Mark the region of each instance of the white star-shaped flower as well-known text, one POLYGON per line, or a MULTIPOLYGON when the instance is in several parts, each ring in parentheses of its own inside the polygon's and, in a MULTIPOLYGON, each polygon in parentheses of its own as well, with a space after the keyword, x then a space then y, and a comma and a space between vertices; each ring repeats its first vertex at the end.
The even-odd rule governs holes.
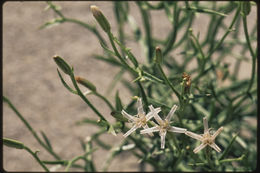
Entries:
MULTIPOLYGON (((122 115, 126 117, 128 120, 134 124, 130 130, 126 132, 123 136, 126 138, 128 136, 137 129, 143 127, 144 129, 148 129, 147 121, 148 121, 152 118, 154 113, 157 113, 161 111, 161 109, 159 108, 157 108, 147 114, 144 112, 141 98, 140 97, 137 101, 138 107, 137 109, 138 113, 137 115, 133 116, 129 114, 123 110, 121 111, 122 115)), ((149 133, 150 136, 153 136, 153 133, 149 133)))
POLYGON ((177 108, 177 106, 175 105, 173 106, 165 119, 166 120, 162 120, 158 114, 155 110, 152 105, 148 107, 151 111, 152 112, 156 112, 153 115, 155 119, 159 125, 154 126, 154 127, 143 130, 141 130, 141 134, 150 133, 159 131, 159 134, 161 138, 161 148, 164 149, 165 145, 165 139, 167 131, 178 133, 185 133, 187 131, 186 129, 172 126, 170 126, 170 120, 172 117, 177 108))
POLYGON ((208 145, 214 149, 218 152, 222 151, 221 150, 215 143, 215 139, 220 133, 223 129, 223 127, 220 127, 212 136, 210 133, 210 129, 208 127, 208 121, 206 117, 203 118, 204 130, 204 134, 201 135, 193 133, 194 132, 187 131, 185 134, 189 136, 202 142, 201 145, 200 145, 193 150, 194 153, 197 153, 208 145))

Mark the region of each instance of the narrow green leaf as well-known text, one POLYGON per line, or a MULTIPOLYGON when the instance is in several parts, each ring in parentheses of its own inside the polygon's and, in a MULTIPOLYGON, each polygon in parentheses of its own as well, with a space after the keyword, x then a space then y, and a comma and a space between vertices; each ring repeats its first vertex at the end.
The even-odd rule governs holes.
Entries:
POLYGON ((81 139, 79 139, 81 146, 84 152, 86 151, 86 146, 85 142, 81 139))
POLYGON ((163 4, 165 13, 169 21, 172 23, 174 22, 173 15, 171 13, 170 8, 168 2, 169 1, 164 1, 163 4))
POLYGON ((43 131, 41 131, 41 133, 45 141, 45 142, 50 149, 53 150, 53 149, 49 140, 43 131))
POLYGON ((12 139, 7 138, 3 138, 3 144, 6 146, 13 148, 20 149, 24 149, 25 147, 23 143, 19 141, 12 139))
POLYGON ((194 11, 200 13, 206 13, 210 14, 223 16, 226 17, 227 15, 223 13, 219 12, 209 9, 198 8, 190 6, 188 7, 182 9, 184 9, 194 11))
POLYGON ((203 114, 203 116, 205 116, 209 118, 210 117, 210 113, 204 108, 199 104, 197 103, 193 103, 193 105, 199 112, 203 114))
MULTIPOLYGON (((47 1, 48 7, 45 8, 50 8, 51 8, 55 10, 56 11, 60 11, 62 9, 61 6, 54 4, 50 1, 47 1)), ((46 10, 48 9, 44 9, 46 10)))
POLYGON ((136 41, 140 41, 142 37, 141 29, 140 28, 136 22, 134 18, 134 17, 129 14, 127 20, 128 18, 128 22, 134 33, 135 42, 136 41))
POLYGON ((56 18, 52 20, 47 22, 39 27, 40 31, 42 29, 49 28, 53 26, 58 25, 66 21, 62 18, 56 18))
POLYGON ((106 129, 101 129, 101 130, 93 135, 92 136, 92 141, 95 141, 96 143, 97 144, 101 147, 105 149, 106 150, 112 149, 110 148, 112 147, 108 144, 107 144, 101 140, 100 141, 99 136, 105 133, 106 131, 106 129))
POLYGON ((135 57, 130 51, 130 49, 125 47, 125 46, 121 44, 119 40, 115 37, 113 37, 113 39, 120 47, 127 55, 128 57, 135 67, 138 67, 138 63, 135 57))
POLYGON ((164 84, 166 83, 162 80, 151 74, 147 72, 143 71, 143 74, 142 74, 144 78, 150 81, 158 84, 159 83, 164 84))
POLYGON ((73 90, 72 88, 68 86, 66 82, 64 80, 58 69, 57 70, 58 74, 61 81, 65 88, 67 88, 70 92, 74 94, 78 94, 77 91, 73 90))
POLYGON ((106 127, 107 129, 108 130, 109 130, 109 126, 110 126, 107 121, 103 120, 104 119, 100 119, 96 122, 102 127, 106 127))
POLYGON ((247 149, 248 147, 247 143, 241 138, 238 136, 237 135, 236 140, 244 149, 247 149))
POLYGON ((46 164, 54 165, 57 164, 67 165, 68 163, 68 161, 66 160, 58 160, 52 161, 42 160, 43 163, 46 164))
POLYGON ((114 56, 116 56, 116 54, 111 50, 102 42, 100 42, 101 47, 106 51, 104 52, 106 52, 111 55, 114 56))
POLYGON ((98 60, 100 60, 104 62, 108 63, 115 66, 122 66, 121 63, 116 60, 117 59, 111 58, 106 58, 102 56, 98 55, 94 55, 94 58, 98 60))
POLYGON ((155 99, 148 97, 148 102, 157 107, 161 107, 165 108, 169 110, 172 108, 170 107, 164 103, 162 103, 155 99))
POLYGON ((85 119, 78 121, 75 123, 76 125, 89 124, 96 125, 102 127, 104 126, 102 125, 96 120, 91 119, 87 118, 83 118, 85 119))
POLYGON ((224 163, 238 161, 242 161, 246 156, 244 153, 242 156, 238 158, 234 158, 230 159, 220 160, 219 163, 224 163))
POLYGON ((116 104, 116 109, 117 111, 121 111, 123 108, 121 100, 119 96, 119 91, 117 90, 115 98, 116 104))
POLYGON ((112 93, 112 91, 116 85, 121 79, 124 73, 125 73, 125 69, 124 68, 120 68, 122 69, 114 76, 112 81, 110 82, 109 86, 106 91, 106 94, 104 95, 108 95, 111 91, 112 93))
POLYGON ((232 145, 237 137, 239 133, 237 133, 234 135, 233 136, 230 142, 223 152, 223 153, 218 160, 220 160, 224 159, 226 155, 227 155, 230 150, 232 146, 232 145))
POLYGON ((128 119, 122 116, 122 114, 118 111, 113 111, 112 110, 111 115, 119 121, 124 122, 128 122, 128 119))

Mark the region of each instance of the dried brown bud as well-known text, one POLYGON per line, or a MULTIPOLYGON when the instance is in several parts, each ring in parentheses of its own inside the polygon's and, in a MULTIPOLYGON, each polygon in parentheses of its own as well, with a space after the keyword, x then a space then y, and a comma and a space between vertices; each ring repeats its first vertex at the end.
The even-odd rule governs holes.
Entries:
POLYGON ((88 80, 78 76, 76 76, 75 79, 77 82, 78 83, 84 86, 92 91, 94 91, 95 93, 96 89, 96 88, 94 84, 93 84, 89 81, 88 80))
POLYGON ((162 62, 162 53, 160 47, 157 46, 156 49, 156 57, 155 62, 159 64, 163 63, 162 62))
POLYGON ((190 93, 191 79, 190 75, 189 75, 185 72, 184 71, 182 75, 184 86, 184 93, 190 93))

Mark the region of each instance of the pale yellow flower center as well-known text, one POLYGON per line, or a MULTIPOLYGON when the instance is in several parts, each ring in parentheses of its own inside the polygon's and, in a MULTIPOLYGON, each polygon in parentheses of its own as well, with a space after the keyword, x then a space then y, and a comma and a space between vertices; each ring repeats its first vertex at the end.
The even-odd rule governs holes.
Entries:
POLYGON ((203 136, 203 143, 209 144, 209 145, 214 143, 214 138, 213 140, 208 130, 203 136))
POLYGON ((147 122, 146 118, 144 114, 138 114, 139 117, 137 118, 135 123, 140 127, 143 126, 145 126, 147 122))
POLYGON ((166 120, 162 120, 160 123, 160 125, 161 129, 166 130, 167 130, 169 126, 169 122, 166 120))

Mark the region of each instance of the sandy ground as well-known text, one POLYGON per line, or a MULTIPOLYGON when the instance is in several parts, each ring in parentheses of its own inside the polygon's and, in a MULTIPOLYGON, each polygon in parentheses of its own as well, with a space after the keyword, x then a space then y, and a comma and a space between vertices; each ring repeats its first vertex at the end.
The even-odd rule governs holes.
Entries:
MULTIPOLYGON (((37 132, 44 131, 50 139, 54 150, 64 159, 70 159, 83 153, 80 145, 79 138, 83 139, 97 130, 94 126, 75 126, 75 121, 81 120, 85 117, 97 118, 87 105, 78 97, 68 92, 61 83, 58 77, 56 69, 57 67, 52 58, 56 54, 61 56, 74 67, 76 75, 82 76, 88 79, 96 85, 98 91, 103 95, 113 77, 119 70, 118 68, 113 68, 109 65, 91 58, 94 53, 98 54, 102 54, 102 49, 96 37, 86 29, 74 24, 68 23, 42 30, 36 29, 42 24, 52 19, 56 16, 52 11, 46 11, 42 10, 48 5, 44 2, 6 2, 3 6, 3 95, 9 98, 17 108, 24 116, 37 132)), ((53 159, 37 142, 11 109, 5 103, 3 106, 3 136, 21 141, 34 150, 40 150, 39 157, 45 160, 51 160, 53 159)), ((42 171, 42 169, 34 159, 27 152, 6 147, 3 147, 3 166, 6 171, 42 171)), ((66 16, 79 19, 92 24, 96 23, 90 11, 89 6, 94 2, 59 2, 63 12, 66 16)), ((111 171, 139 171, 137 159, 126 153, 116 158, 112 163, 108 170, 111 171)), ((163 12, 154 12, 152 16, 153 18, 154 35, 165 37, 170 28, 169 22, 165 18, 163 12)), ((115 17, 113 11, 113 4, 110 2, 95 2, 109 19, 112 27, 112 31, 116 34, 116 26, 115 17)), ((99 111, 108 117, 109 121, 114 121, 109 115, 109 109, 101 100, 92 96, 88 96, 95 106, 102 107, 99 111)), ((95 160, 98 170, 100 170, 108 153, 103 150, 99 150, 94 153, 95 160)), ((116 86, 124 103, 128 103, 131 96, 120 84, 116 86)), ((132 48, 132 52, 139 58, 138 61, 145 62, 139 46, 131 43, 127 46, 132 48)), ((110 135, 106 135, 107 142, 115 145, 120 143, 124 139, 120 133, 117 137, 110 135)), ((137 6, 131 1, 131 13, 139 23, 141 22, 140 15, 137 6)), ((199 31, 202 33, 205 28, 201 24, 208 19, 204 17, 204 20, 199 20, 193 27, 195 32, 199 31)), ((113 102, 114 92, 108 98, 113 102)), ((250 70, 247 72, 242 74, 248 77, 250 70)), ((251 17, 256 17, 255 10, 251 17)), ((256 20, 250 20, 253 24, 256 20)))

